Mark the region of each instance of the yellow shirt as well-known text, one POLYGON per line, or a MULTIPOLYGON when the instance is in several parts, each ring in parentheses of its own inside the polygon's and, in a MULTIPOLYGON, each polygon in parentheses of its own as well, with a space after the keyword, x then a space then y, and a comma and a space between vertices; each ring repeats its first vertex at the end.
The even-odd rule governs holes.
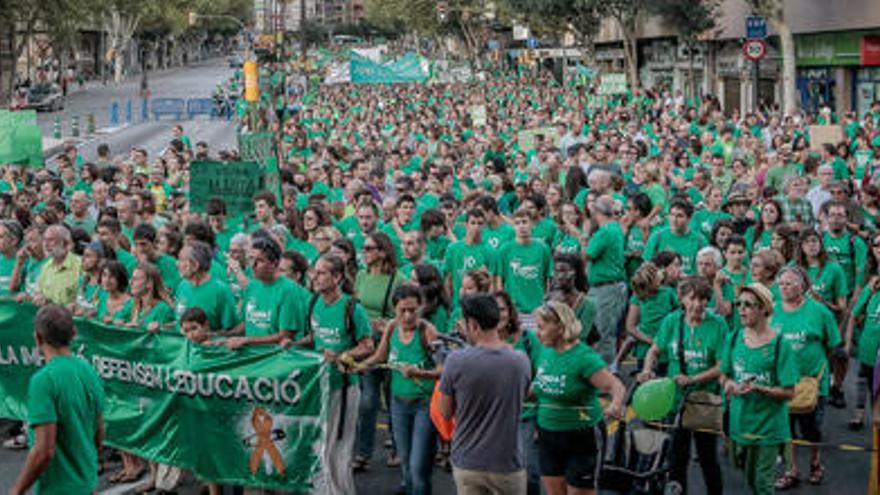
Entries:
POLYGON ((67 305, 75 302, 81 273, 81 262, 79 256, 69 252, 62 264, 56 264, 54 259, 47 260, 43 265, 37 280, 37 285, 40 293, 50 302, 61 305, 67 305))

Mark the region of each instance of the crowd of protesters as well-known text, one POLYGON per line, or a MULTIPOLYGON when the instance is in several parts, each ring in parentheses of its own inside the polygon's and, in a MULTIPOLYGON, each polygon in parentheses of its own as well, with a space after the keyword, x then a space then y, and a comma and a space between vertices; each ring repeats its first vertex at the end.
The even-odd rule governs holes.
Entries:
MULTIPOLYGON (((401 467, 401 494, 430 494, 435 464, 451 465, 459 493, 533 494, 595 493, 602 423, 625 417, 626 385, 668 375, 680 389, 723 394, 729 418, 724 434, 682 430, 676 434, 672 478, 686 487, 693 442, 708 493, 721 493, 725 484, 719 462, 724 436, 733 442, 729 451, 754 494, 773 493, 806 482, 819 485, 827 476, 820 449, 812 446, 809 466, 798 466, 791 441, 826 442, 825 407, 851 408, 853 430, 870 425, 880 333, 880 102, 864 116, 723 112, 716 98, 688 99, 660 88, 602 97, 589 87, 557 85, 547 74, 491 77, 479 83, 319 86, 294 109, 258 113, 263 126, 277 133, 281 189, 256 193, 251 214, 230 215, 225 198, 210 198, 204 212, 191 211, 188 197, 190 163, 207 158, 237 159, 225 143, 192 143, 179 126, 165 153, 151 157, 141 148, 116 161, 104 145, 96 162, 84 162, 75 146, 40 169, 5 165, 0 189, 0 295, 66 307, 75 315, 151 332, 180 332, 203 345, 300 347, 321 353, 332 366, 329 431, 323 462, 324 492, 354 494, 354 476, 377 463, 376 422, 387 409, 392 434, 387 464, 401 467), (438 381, 439 411, 457 421, 451 445, 438 441, 429 406, 438 381), (791 414, 787 404, 804 378, 815 382, 813 409, 791 414), (843 140, 816 147, 807 131, 812 124, 841 125, 843 140), (456 336, 471 344, 439 362, 431 345, 443 336, 456 336), (857 375, 856 396, 844 396, 844 381, 857 375), (474 124, 472 107, 485 107, 486 123, 474 124), (519 133, 542 128, 529 146, 519 133)), ((123 452, 123 468, 110 479, 124 483, 141 478, 149 462, 123 452)), ((68 483, 91 491, 92 472, 68 483)), ((9 448, 25 447, 23 432, 5 442, 9 448)))

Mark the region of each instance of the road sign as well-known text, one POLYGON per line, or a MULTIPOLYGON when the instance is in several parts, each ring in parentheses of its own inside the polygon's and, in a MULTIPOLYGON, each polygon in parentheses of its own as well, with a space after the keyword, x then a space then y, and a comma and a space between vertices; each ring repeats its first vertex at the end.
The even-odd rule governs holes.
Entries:
POLYGON ((527 41, 527 47, 531 49, 534 49, 538 47, 538 39, 534 37, 529 37, 527 41))
POLYGON ((758 61, 764 58, 767 53, 767 46, 765 40, 756 39, 748 40, 743 44, 743 53, 746 59, 753 61, 758 61))
POLYGON ((758 39, 762 40, 767 38, 767 26, 765 17, 752 15, 746 18, 746 38, 749 40, 753 40, 758 39))

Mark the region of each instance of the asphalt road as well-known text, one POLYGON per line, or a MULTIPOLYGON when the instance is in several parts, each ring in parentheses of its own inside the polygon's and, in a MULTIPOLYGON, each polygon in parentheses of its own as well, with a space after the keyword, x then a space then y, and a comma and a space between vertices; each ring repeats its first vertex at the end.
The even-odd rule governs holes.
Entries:
MULTIPOLYGON (((803 483, 789 494, 862 494, 866 492, 870 455, 864 452, 854 452, 828 447, 823 453, 827 474, 824 485, 816 487, 803 483)), ((208 97, 216 85, 231 75, 223 60, 218 59, 185 68, 179 68, 150 75, 150 86, 155 97, 208 97)), ((114 155, 123 154, 133 146, 145 147, 152 156, 162 151, 171 138, 170 129, 175 122, 167 118, 159 122, 138 123, 82 142, 81 152, 86 160, 94 159, 97 143, 105 142, 110 145, 114 155)), ((127 82, 94 87, 70 95, 66 109, 59 113, 67 123, 72 115, 95 114, 98 128, 106 127, 109 120, 109 108, 113 101, 137 100, 140 80, 136 78, 127 82)), ((358 493, 377 495, 393 493, 399 482, 399 468, 385 468, 385 451, 378 447, 370 469, 357 477, 358 493)), ((194 143, 201 140, 207 141, 213 151, 235 148, 235 130, 229 122, 199 119, 181 122, 194 143)), ((829 443, 867 446, 870 441, 869 428, 854 433, 847 429, 849 412, 828 407, 823 429, 829 443)), ((22 466, 26 455, 25 451, 11 451, 0 448, 0 493, 8 491, 22 466)), ((731 464, 728 455, 721 455, 725 489, 727 493, 747 493, 741 474, 731 464)), ((434 472, 434 493, 443 495, 455 493, 450 474, 438 467, 434 472)), ((706 493, 698 466, 695 461, 690 472, 690 494, 706 493)), ((113 486, 103 481, 100 493, 113 494, 131 492, 135 485, 113 486)), ((51 135, 55 113, 40 114, 38 120, 47 136, 51 135)), ((847 397, 852 405, 854 399, 855 377, 852 372, 847 383, 847 397)), ((805 474, 808 466, 806 449, 799 449, 800 464, 805 474)), ((192 482, 182 493, 198 493, 198 487, 192 482)), ((387 430, 379 428, 382 441, 387 437, 387 430)), ((4 425, 0 424, 0 436, 4 436, 4 425)))
MULTIPOLYGON (((806 449, 798 449, 803 481, 799 487, 786 493, 801 495, 861 495, 866 493, 870 457, 870 453, 849 451, 828 447, 823 452, 823 460, 827 470, 826 478, 822 486, 813 486, 806 483, 808 461, 806 449)), ((386 453, 382 445, 387 436, 384 420, 380 418, 379 441, 369 470, 356 476, 358 494, 382 495, 394 493, 400 481, 399 468, 389 468, 385 466, 386 453)), ((823 429, 830 444, 846 444, 858 446, 869 446, 870 436, 868 427, 859 432, 852 432, 846 427, 850 411, 828 408, 823 429)), ((8 491, 23 463, 26 455, 25 451, 11 451, 0 448, 0 494, 8 491)), ((748 494, 741 473, 732 466, 729 457, 722 450, 721 459, 725 492, 729 494, 748 494)), ((454 494, 455 490, 451 475, 441 468, 435 467, 433 479, 434 493, 439 495, 454 494)), ((707 494, 698 465, 694 459, 689 472, 690 494, 707 494)), ((138 483, 121 486, 108 484, 105 474, 99 492, 104 495, 113 495, 133 492, 138 483)), ((851 404, 854 399, 855 376, 852 372, 848 380, 847 397, 851 404)), ((190 481, 180 493, 199 493, 198 484, 190 481)), ((118 464, 112 464, 108 472, 117 469, 118 464)), ((226 493, 233 494, 233 489, 227 489, 226 493)), ((0 424, 0 434, 5 429, 0 424)))
MULTIPOLYGON (((75 90, 68 96, 65 109, 59 112, 38 113, 38 122, 47 138, 52 136, 55 117, 61 117, 64 140, 71 137, 70 121, 73 116, 80 116, 81 152, 85 160, 94 160, 98 143, 109 143, 113 156, 125 154, 133 146, 145 147, 151 156, 158 154, 166 147, 171 138, 171 127, 180 122, 194 143, 201 140, 206 141, 213 151, 236 148, 234 125, 224 120, 211 120, 203 116, 198 116, 193 120, 176 121, 172 116, 165 116, 159 121, 152 120, 144 122, 140 118, 140 79, 138 75, 118 84, 90 83, 86 90, 75 90), (110 128, 110 108, 115 101, 120 105, 120 128, 110 128), (86 138, 86 119, 89 114, 95 115, 96 129, 102 132, 86 138), (125 126, 125 102, 130 99, 133 104, 133 123, 125 126)), ((152 97, 191 98, 209 98, 218 84, 228 80, 233 71, 226 64, 225 59, 212 59, 205 62, 148 74, 149 84, 152 97)))

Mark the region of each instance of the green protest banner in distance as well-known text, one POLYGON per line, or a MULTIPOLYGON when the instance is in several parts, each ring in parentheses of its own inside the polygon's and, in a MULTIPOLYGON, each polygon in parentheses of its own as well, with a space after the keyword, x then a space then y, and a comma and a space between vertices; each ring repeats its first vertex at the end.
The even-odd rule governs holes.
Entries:
MULTIPOLYGON (((192 470, 198 478, 225 484, 312 493, 321 477, 320 459, 324 447, 329 386, 327 366, 318 353, 257 346, 231 351, 221 346, 206 347, 193 343, 176 333, 154 333, 108 326, 77 318, 77 335, 70 350, 91 363, 104 383, 106 398, 104 414, 107 444, 156 462, 192 470)), ((26 418, 27 383, 42 361, 34 353, 32 322, 36 310, 35 306, 4 301, 0 303, 0 417, 26 418)))
POLYGON ((202 213, 211 197, 220 197, 226 202, 228 214, 232 216, 249 214, 253 209, 253 197, 258 191, 269 190, 276 194, 277 199, 280 195, 280 180, 278 170, 273 161, 265 165, 254 162, 199 161, 191 163, 189 198, 191 210, 202 213))
POLYGON ((627 78, 626 73, 607 73, 600 76, 600 84, 598 90, 598 95, 605 95, 626 94, 628 89, 627 78))

